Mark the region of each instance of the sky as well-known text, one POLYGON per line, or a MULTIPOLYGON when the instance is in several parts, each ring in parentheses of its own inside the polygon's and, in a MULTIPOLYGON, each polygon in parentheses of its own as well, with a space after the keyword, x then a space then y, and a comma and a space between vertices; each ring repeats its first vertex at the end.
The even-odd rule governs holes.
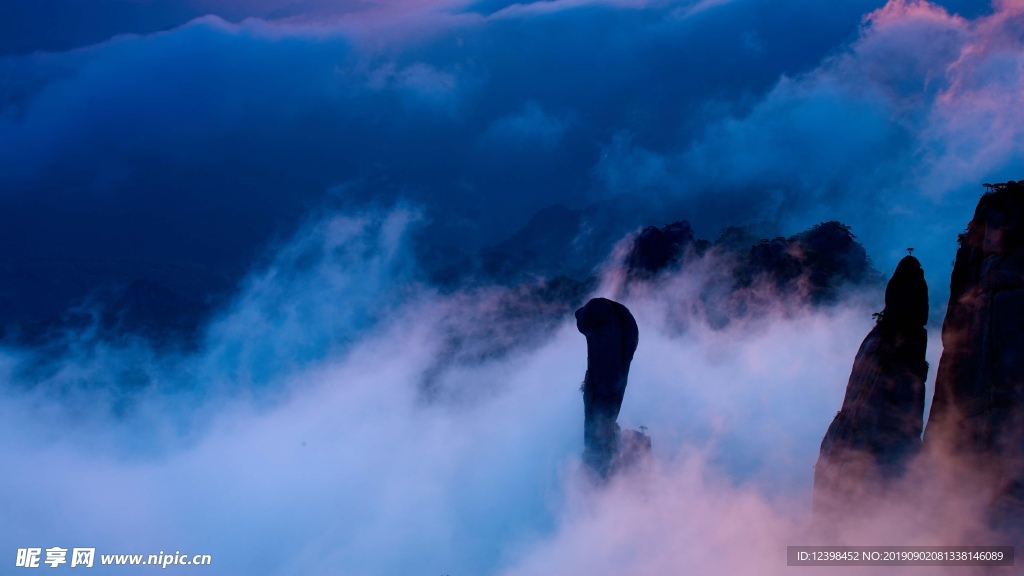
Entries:
MULTIPOLYGON (((938 336, 956 244, 986 183, 1024 178, 1024 2, 732 0, 558 0, 521 4, 490 0, 286 1, 194 0, 10 1, 0 5, 0 267, 50 277, 63 291, 71 270, 163 271, 168 278, 215 278, 229 291, 194 350, 160 350, 143 341, 104 342, 75 331, 61 358, 40 364, 29 349, 0 348, 0 563, 21 546, 95 546, 102 552, 147 554, 175 550, 212 554, 218 573, 233 574, 613 574, 661 574, 695 566, 717 572, 722 552, 747 544, 720 572, 772 574, 786 545, 804 541, 811 473, 821 437, 838 407, 856 350, 881 304, 878 290, 853 291, 832 308, 791 310, 713 330, 696 317, 682 329, 672 323, 716 265, 669 279, 660 291, 627 297, 642 332, 620 421, 650 428, 656 461, 636 477, 596 491, 577 475, 583 423, 578 388, 586 363, 585 342, 568 316, 543 335, 492 358, 452 361, 439 343, 451 332, 477 335, 507 286, 433 287, 420 272, 422 249, 474 252, 508 239, 539 210, 558 204, 577 210, 622 195, 651 214, 653 226, 688 218, 699 236, 713 239, 724 226, 774 221, 787 235, 829 219, 849 225, 886 276, 911 246, 923 264, 932 296, 929 357, 934 373, 941 347, 938 336), (421 386, 429 374, 440 393, 425 398, 421 386)), ((881 517, 871 531, 888 536, 929 523, 912 515, 881 517)), ((22 307, 16 284, 40 280, 4 272, 0 309, 22 307)), ((605 267, 594 295, 613 295, 614 267, 605 267)), ((198 294, 215 282, 195 280, 198 294)))

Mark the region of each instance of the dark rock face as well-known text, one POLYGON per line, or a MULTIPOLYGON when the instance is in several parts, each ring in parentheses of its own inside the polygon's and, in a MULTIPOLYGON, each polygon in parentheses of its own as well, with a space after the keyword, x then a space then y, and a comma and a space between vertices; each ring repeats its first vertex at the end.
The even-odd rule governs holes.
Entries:
POLYGON ((912 457, 920 451, 928 363, 925 359, 927 340, 928 291, 921 265, 915 257, 907 256, 899 264, 886 289, 885 307, 877 323, 864 340, 856 357, 841 410, 830 425, 822 442, 814 476, 814 510, 816 515, 845 515, 862 506, 870 495, 884 489, 887 482, 901 475, 912 457))
POLYGON ((612 470, 631 469, 652 456, 652 447, 651 438, 641 430, 634 430, 629 429, 620 431, 618 439, 618 450, 612 461, 612 470))
POLYGON ((778 226, 772 222, 764 221, 741 226, 729 226, 721 231, 718 238, 713 242, 714 246, 731 253, 744 254, 748 253, 751 247, 757 244, 761 239, 778 237, 778 226))
POLYGON ((695 292, 696 299, 691 299, 690 304, 670 311, 669 323, 681 331, 693 320, 705 322, 719 330, 733 323, 775 314, 797 314, 808 306, 830 306, 836 304, 842 291, 852 287, 881 284, 884 278, 873 266, 865 250, 846 225, 838 222, 823 222, 790 237, 764 238, 776 232, 775 224, 763 222, 724 229, 714 243, 696 238, 689 224, 683 220, 660 229, 648 227, 634 238, 630 251, 623 262, 624 275, 620 288, 623 293, 655 287, 661 275, 678 272, 674 278, 683 280, 682 289, 695 292), (685 280, 689 270, 695 270, 690 283, 685 280))
POLYGON ((981 199, 965 233, 961 236, 950 284, 950 298, 942 330, 943 350, 936 378, 935 392, 925 439, 926 445, 945 451, 962 462, 981 488, 991 492, 993 516, 997 523, 1010 520, 1019 529, 1024 517, 1024 320, 1024 183, 1012 182, 987 186, 990 190, 981 199))
POLYGON ((862 245, 856 240, 849 227, 839 222, 833 221, 818 224, 800 233, 787 238, 764 239, 750 249, 748 258, 738 273, 739 285, 745 286, 760 278, 766 278, 780 290, 805 292, 808 299, 815 304, 830 302, 835 299, 839 287, 845 284, 858 284, 871 281, 877 275, 862 245))
POLYGON ((634 278, 649 278, 673 264, 682 260, 688 247, 692 246, 696 241, 690 224, 686 221, 680 221, 668 225, 661 229, 651 226, 646 228, 634 239, 626 261, 627 274, 634 278))
POLYGON ((587 338, 588 366, 583 386, 585 418, 584 429, 584 463, 600 477, 607 477, 612 471, 617 459, 635 459, 638 445, 650 447, 650 440, 640 432, 628 435, 630 451, 620 458, 620 433, 617 421, 627 383, 629 367, 638 344, 638 328, 634 318, 625 306, 605 298, 594 298, 575 313, 578 330, 587 338), (643 438, 635 437, 639 433, 643 438))
POLYGON ((764 238, 761 234, 769 233, 774 228, 769 222, 725 229, 714 243, 695 238, 689 222, 680 221, 661 228, 647 227, 635 237, 624 263, 627 283, 649 281, 666 271, 678 269, 712 252, 731 268, 727 278, 715 279, 716 285, 709 288, 705 303, 713 309, 721 308, 725 317, 737 317, 775 306, 780 298, 798 304, 827 305, 835 302, 840 290, 846 286, 880 282, 882 277, 871 263, 865 250, 847 226, 835 221, 821 223, 790 237, 764 238), (758 298, 767 298, 766 302, 758 302, 758 298))

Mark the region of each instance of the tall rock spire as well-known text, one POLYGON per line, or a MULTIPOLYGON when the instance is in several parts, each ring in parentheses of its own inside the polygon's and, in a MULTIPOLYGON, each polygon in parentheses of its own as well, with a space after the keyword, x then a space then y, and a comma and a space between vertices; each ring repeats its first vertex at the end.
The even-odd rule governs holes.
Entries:
POLYGON ((618 460, 631 460, 632 454, 622 454, 622 449, 638 445, 649 450, 650 441, 643 433, 629 431, 628 442, 620 442, 619 426, 616 422, 624 396, 630 364, 638 344, 638 325, 629 310, 621 304, 604 298, 593 298, 575 313, 578 330, 587 338, 588 364, 583 386, 585 420, 584 427, 584 463, 602 478, 607 477, 618 460))
POLYGON ((1011 519, 1018 527, 1024 517, 1024 183, 1011 181, 1004 184, 986 185, 989 190, 980 200, 973 218, 960 240, 950 284, 950 298, 942 330, 943 351, 937 372, 935 390, 925 440, 927 446, 947 453, 961 463, 957 468, 969 474, 992 499, 992 511, 997 520, 1011 519))
POLYGON ((920 450, 925 396, 925 384, 928 368, 925 358, 927 342, 928 291, 920 261, 908 255, 898 265, 886 288, 885 307, 876 324, 863 341, 855 360, 842 406, 824 436, 814 475, 814 510, 817 515, 843 515, 864 505, 867 498, 885 488, 888 481, 901 475, 909 460, 920 450))

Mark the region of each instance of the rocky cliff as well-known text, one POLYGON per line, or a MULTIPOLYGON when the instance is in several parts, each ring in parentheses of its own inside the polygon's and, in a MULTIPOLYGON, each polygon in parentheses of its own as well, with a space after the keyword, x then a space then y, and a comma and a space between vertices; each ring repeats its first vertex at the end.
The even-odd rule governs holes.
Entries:
POLYGON ((816 515, 844 515, 862 506, 871 495, 885 489, 886 484, 903 473, 908 462, 920 449, 928 365, 925 359, 927 342, 928 292, 921 265, 915 257, 907 256, 898 265, 886 288, 884 309, 875 326, 863 341, 855 360, 842 406, 824 436, 814 474, 814 510, 816 515))
POLYGON ((601 478, 605 478, 615 469, 634 461, 650 450, 650 440, 643 432, 631 431, 621 432, 616 421, 624 398, 630 364, 638 344, 638 325, 629 310, 621 304, 604 298, 594 298, 575 312, 578 330, 586 337, 588 350, 587 369, 582 389, 584 400, 584 463, 601 478))
POLYGON ((989 190, 981 199, 965 233, 961 236, 950 284, 950 298, 942 330, 943 351, 936 376, 935 392, 924 442, 933 451, 949 455, 992 500, 992 512, 997 522, 1008 521, 1020 525, 1024 516, 1024 321, 1024 183, 1012 182, 987 186, 989 190))
POLYGON ((792 294, 811 304, 827 304, 835 301, 839 291, 845 286, 880 282, 881 276, 874 268, 865 250, 847 226, 837 221, 823 222, 789 237, 766 238, 761 236, 769 227, 762 224, 744 228, 734 227, 726 228, 714 243, 696 238, 688 221, 679 221, 661 228, 647 227, 634 237, 624 263, 627 279, 632 282, 649 280, 664 272, 681 268, 688 262, 701 257, 712 250, 732 266, 731 286, 723 286, 717 291, 741 294, 752 286, 769 287, 779 294, 792 294))
POLYGON ((870 261, 864 248, 856 239, 848 226, 836 221, 821 223, 787 238, 780 237, 762 240, 752 247, 738 269, 736 274, 739 286, 748 286, 758 281, 766 281, 771 284, 781 293, 799 293, 810 303, 817 304, 833 302, 844 285, 869 283, 881 278, 870 261))
POLYGON ((683 262, 688 250, 700 250, 706 242, 696 240, 690 224, 685 220, 670 224, 661 229, 651 226, 645 228, 634 238, 626 262, 626 270, 631 279, 648 279, 665 269, 683 262))

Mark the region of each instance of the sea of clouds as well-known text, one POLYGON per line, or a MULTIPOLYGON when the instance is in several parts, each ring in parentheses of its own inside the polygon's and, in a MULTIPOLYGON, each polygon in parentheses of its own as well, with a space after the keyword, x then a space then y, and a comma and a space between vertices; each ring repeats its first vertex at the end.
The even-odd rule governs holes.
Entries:
MULTIPOLYGON (((579 385, 586 367, 586 343, 567 314, 552 331, 503 354, 435 369, 445 331, 484 320, 488 292, 471 288, 446 295, 417 282, 407 243, 417 212, 402 207, 389 212, 326 216, 312 221, 246 282, 238 297, 210 325, 198 352, 155 351, 143 342, 99 343, 82 334, 63 357, 39 360, 26 351, 4 351, 0 426, 2 541, 13 547, 92 546, 100 553, 209 553, 214 568, 167 568, 184 573, 259 574, 563 574, 569 572, 652 574, 683 570, 737 574, 783 573, 786 545, 808 544, 810 485, 820 439, 841 402, 852 359, 882 299, 878 288, 851 294, 835 307, 782 310, 714 329, 701 321, 700 300, 691 297, 710 263, 665 280, 660 289, 624 299, 640 325, 640 339, 620 420, 624 427, 647 426, 655 444, 652 464, 598 488, 579 475, 583 412, 579 385), (423 379, 432 370, 434 393, 425 394, 423 379), (693 315, 680 330, 680 309, 693 315)), ((614 295, 614 266, 595 295, 614 295)), ((929 356, 934 367, 938 351, 934 330, 929 356)))
MULTIPOLYGON (((1024 2, 1003 0, 964 17, 924 1, 856 2, 556 2, 523 5, 405 2, 327 20, 228 23, 212 16, 157 34, 123 36, 70 50, 0 57, 0 242, 19 257, 107 253, 123 257, 198 259, 211 266, 237 265, 271 237, 279 238, 206 328, 198 351, 155 350, 142 341, 103 342, 77 331, 56 359, 17 349, 0 349, 0 540, 12 556, 19 547, 94 546, 101 553, 208 552, 215 566, 181 573, 256 574, 768 574, 785 572, 785 546, 808 542, 810 485, 819 442, 841 401, 854 355, 881 304, 881 292, 847 294, 834 308, 783 310, 716 330, 702 323, 699 308, 683 330, 668 320, 688 309, 701 269, 625 299, 641 328, 620 423, 648 427, 655 446, 652 466, 597 490, 578 477, 586 345, 569 315, 549 332, 503 354, 471 362, 451 361, 442 343, 452 326, 486 321, 488 298, 477 286, 441 293, 423 281, 413 254, 418 232, 483 246, 510 233, 537 208, 558 201, 575 207, 625 191, 677 205, 705 237, 725 225, 771 219, 793 229, 836 218, 853 226, 884 273, 915 245, 940 309, 958 233, 969 218, 982 182, 1021 178, 1024 122, 1018 96, 1024 88, 1024 2), (310 218, 325 190, 333 188, 353 204, 310 218), (428 375, 438 393, 423 393, 428 375)), ((855 533, 879 539, 954 537, 974 524, 968 512, 932 531, 912 498, 855 533)), ((940 350, 934 313, 929 348, 932 377, 940 350)), ((611 267, 595 295, 615 296, 611 267)))

